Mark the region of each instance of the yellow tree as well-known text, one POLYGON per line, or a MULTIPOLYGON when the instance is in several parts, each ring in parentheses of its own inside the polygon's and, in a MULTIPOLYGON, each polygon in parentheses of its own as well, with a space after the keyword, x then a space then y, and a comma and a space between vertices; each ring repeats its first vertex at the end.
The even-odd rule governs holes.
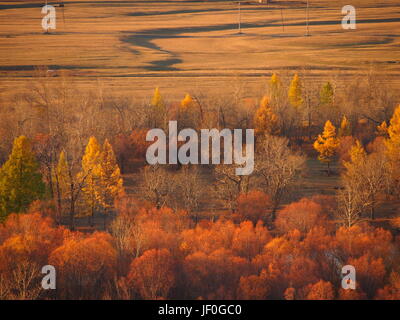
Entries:
POLYGON ((319 153, 318 159, 323 163, 327 163, 328 167, 328 174, 330 174, 330 164, 335 154, 337 148, 339 144, 336 135, 336 129, 334 125, 328 120, 325 124, 323 133, 319 135, 313 146, 319 153))
POLYGON ((204 117, 203 119, 204 114, 203 112, 202 105, 199 100, 193 97, 187 93, 184 98, 181 102, 179 108, 179 115, 178 120, 181 125, 177 127, 183 126, 183 128, 188 127, 194 128, 198 128, 203 123, 204 117))
POLYGON ((270 85, 271 89, 276 90, 277 90, 281 87, 282 83, 281 85, 281 81, 280 79, 276 73, 273 73, 270 79, 270 85))
POLYGON ((96 201, 100 204, 104 211, 104 227, 106 227, 106 214, 108 210, 114 206, 114 202, 117 196, 122 194, 123 190, 123 180, 121 176, 120 169, 117 162, 114 152, 111 145, 107 139, 106 139, 103 146, 100 158, 100 165, 97 167, 98 169, 97 173, 99 178, 98 188, 96 188, 96 201))
POLYGON ((151 120, 151 126, 158 127, 162 127, 165 125, 166 115, 166 108, 165 104, 158 87, 156 87, 152 98, 150 104, 152 108, 151 113, 152 111, 151 120))
POLYGON ((164 104, 159 88, 160 87, 156 87, 152 98, 151 101, 151 105, 154 107, 159 107, 163 105, 164 104))
POLYGON ((353 167, 361 164, 365 159, 367 155, 364 148, 361 144, 359 140, 356 140, 356 144, 352 146, 350 150, 350 162, 344 162, 345 167, 349 170, 352 170, 353 167))
POLYGON ((181 104, 180 106, 182 111, 186 111, 188 109, 193 105, 194 101, 190 94, 186 94, 184 98, 181 102, 181 104))
POLYGON ((286 94, 285 90, 282 84, 281 80, 278 75, 274 73, 268 82, 269 93, 270 103, 275 107, 281 108, 282 104, 283 105, 286 100, 285 96, 286 94))
POLYGON ((179 128, 190 127, 194 127, 196 124, 196 112, 194 106, 194 101, 192 97, 188 94, 187 93, 182 101, 181 101, 178 112, 178 118, 179 128))
POLYGON ((344 115, 341 122, 338 134, 339 137, 350 136, 351 136, 351 127, 350 123, 347 119, 345 115, 344 115))
POLYGON ((295 74, 292 80, 289 88, 288 95, 289 101, 292 106, 296 108, 300 108, 303 104, 304 101, 302 96, 302 92, 301 83, 298 74, 295 74))
POLYGON ((400 186, 400 131, 400 104, 395 110, 393 116, 390 121, 390 125, 388 129, 388 133, 389 137, 385 142, 387 150, 387 155, 389 159, 393 178, 395 182, 398 187, 400 186))
POLYGON ((261 136, 267 134, 271 135, 275 135, 279 134, 280 129, 279 128, 279 124, 278 117, 274 113, 270 107, 268 98, 265 95, 260 102, 260 106, 257 110, 254 117, 254 122, 255 132, 256 136, 261 136))
POLYGON ((383 121, 379 126, 378 124, 377 129, 376 133, 378 136, 382 136, 386 138, 388 138, 389 137, 388 132, 388 127, 386 121, 383 121))
POLYGON ((85 177, 85 185, 83 189, 83 196, 85 204, 85 208, 88 210, 84 210, 85 215, 89 215, 90 223, 93 224, 93 219, 96 209, 98 206, 98 202, 96 198, 96 194, 98 186, 99 176, 99 169, 101 158, 101 147, 96 138, 92 136, 89 141, 86 147, 84 155, 82 159, 82 170, 80 174, 81 178, 85 177))
POLYGON ((281 81, 277 74, 273 73, 269 81, 269 86, 271 98, 272 98, 274 102, 276 101, 280 93, 281 93, 282 85, 281 81))

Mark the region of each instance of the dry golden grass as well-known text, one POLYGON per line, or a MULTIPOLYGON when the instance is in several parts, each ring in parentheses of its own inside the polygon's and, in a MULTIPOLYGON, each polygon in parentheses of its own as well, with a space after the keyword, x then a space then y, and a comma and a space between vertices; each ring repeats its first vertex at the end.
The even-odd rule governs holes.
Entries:
POLYGON ((356 0, 351 2, 357 9, 357 30, 343 30, 340 24, 342 17, 341 8, 349 2, 324 0, 310 1, 310 37, 305 37, 305 1, 277 1, 269 5, 262 5, 254 3, 242 4, 242 35, 237 34, 237 4, 232 1, 120 1, 114 0, 81 1, 73 0, 65 1, 64 22, 61 8, 57 8, 57 29, 48 35, 44 34, 41 25, 42 16, 40 7, 44 1, 9 1, 0 3, 0 90, 6 94, 22 88, 32 75, 34 66, 47 65, 52 69, 69 69, 83 87, 91 87, 100 79, 107 87, 141 96, 148 96, 155 86, 160 86, 168 95, 180 97, 195 87, 213 90, 229 85, 232 77, 240 75, 251 90, 257 90, 261 78, 276 70, 292 70, 308 68, 313 76, 325 78, 340 74, 346 77, 368 71, 371 65, 380 70, 394 86, 400 86, 400 6, 397 0, 387 0, 381 5, 372 0, 356 0), (282 12, 284 20, 284 29, 282 25, 282 12))

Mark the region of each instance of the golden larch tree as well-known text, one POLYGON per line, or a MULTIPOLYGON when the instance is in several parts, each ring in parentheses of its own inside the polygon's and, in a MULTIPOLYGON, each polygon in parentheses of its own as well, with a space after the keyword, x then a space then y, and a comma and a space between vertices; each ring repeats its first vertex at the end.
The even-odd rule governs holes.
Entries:
POLYGON ((269 82, 270 84, 271 89, 278 89, 280 88, 282 84, 280 79, 276 73, 273 73, 271 77, 269 82))
POLYGON ((350 157, 351 161, 353 164, 357 164, 365 160, 366 155, 367 155, 365 150, 360 141, 358 140, 357 139, 355 145, 353 145, 350 151, 350 157))
POLYGON ((156 87, 152 98, 151 101, 151 105, 154 107, 161 107, 164 103, 160 92, 159 87, 156 87))
POLYGON ((151 110, 150 121, 150 125, 154 127, 164 127, 166 124, 166 106, 164 101, 161 95, 160 91, 158 87, 156 87, 152 98, 150 102, 151 110))
POLYGON ((387 151, 387 155, 389 160, 392 174, 392 178, 393 178, 396 186, 400 188, 400 104, 395 110, 393 116, 390 121, 390 125, 388 129, 388 134, 389 138, 385 142, 386 147, 387 151))
POLYGON ((388 132, 388 126, 386 121, 384 121, 379 125, 377 127, 376 135, 381 136, 387 138, 389 137, 388 132))
POLYGON ((389 139, 386 140, 386 144, 388 155, 392 160, 399 161, 400 159, 400 104, 395 110, 393 116, 390 121, 390 125, 388 129, 388 131, 389 139))
POLYGON ((343 161, 343 164, 347 170, 347 171, 344 176, 349 177, 353 180, 355 180, 354 177, 359 176, 358 170, 363 163, 365 163, 366 158, 367 154, 364 148, 358 139, 355 143, 352 147, 349 152, 350 157, 350 161, 343 161))
POLYGON ((254 117, 254 122, 255 132, 256 136, 261 136, 267 134, 271 135, 275 135, 279 134, 280 130, 279 125, 279 121, 277 116, 272 110, 269 104, 268 98, 265 95, 260 102, 260 106, 257 110, 254 117))
POLYGON ((269 88, 271 92, 271 96, 274 98, 278 95, 282 87, 282 83, 280 79, 276 73, 273 73, 269 81, 269 88))
POLYGON ((83 189, 83 193, 85 204, 85 208, 84 213, 90 216, 92 225, 94 214, 99 205, 96 195, 98 191, 99 185, 99 176, 101 156, 101 147, 96 138, 93 135, 89 140, 89 141, 86 147, 84 155, 82 159, 82 166, 81 177, 85 177, 85 185, 83 189))
POLYGON ((334 125, 328 120, 327 120, 325 124, 323 133, 319 135, 313 146, 319 153, 318 159, 323 163, 327 163, 328 167, 328 174, 330 174, 330 164, 335 154, 337 148, 339 144, 336 135, 336 129, 334 125))
POLYGON ((280 77, 275 73, 274 72, 268 82, 268 86, 269 92, 270 103, 275 106, 281 106, 285 98, 286 93, 281 81, 280 77))
POLYGON ((299 77, 298 74, 295 74, 290 84, 288 95, 289 101, 292 106, 296 108, 300 108, 303 104, 304 101, 302 95, 302 91, 301 82, 299 77))
POLYGON ((194 101, 190 94, 186 94, 184 98, 181 102, 180 107, 182 111, 186 111, 188 109, 193 105, 194 101))
MULTIPOLYGON (((98 186, 96 189, 96 200, 100 205, 103 209, 105 213, 114 206, 114 202, 117 196, 122 194, 123 190, 123 180, 121 176, 120 169, 117 162, 114 152, 111 145, 107 139, 106 139, 103 145, 102 151, 100 157, 100 164, 98 167, 98 186)), ((105 220, 107 215, 104 215, 105 220)))

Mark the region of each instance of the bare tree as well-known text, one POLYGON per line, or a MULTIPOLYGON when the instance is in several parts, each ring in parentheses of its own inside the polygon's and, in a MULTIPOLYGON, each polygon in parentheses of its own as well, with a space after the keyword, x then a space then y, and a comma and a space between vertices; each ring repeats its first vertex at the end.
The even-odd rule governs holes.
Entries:
POLYGON ((143 170, 143 175, 141 189, 145 198, 155 204, 158 209, 165 205, 168 201, 168 197, 173 191, 173 185, 171 184, 172 178, 172 174, 170 173, 164 168, 159 165, 148 165, 143 170))
POLYGON ((365 207, 363 200, 359 191, 356 184, 349 182, 351 183, 344 183, 343 189, 339 191, 338 196, 338 212, 339 218, 345 226, 350 227, 362 221, 361 215, 365 207))
POLYGON ((200 201, 203 196, 205 187, 200 175, 199 169, 196 167, 192 167, 185 165, 173 176, 173 192, 169 195, 173 198, 172 202, 176 208, 184 209, 189 213, 187 214, 194 216, 196 222, 197 218, 196 210, 198 210, 200 205, 200 201))
POLYGON ((346 188, 352 188, 353 192, 357 193, 357 195, 354 199, 359 198, 362 203, 362 211, 366 210, 370 210, 370 218, 374 220, 375 214, 375 208, 379 202, 380 196, 388 190, 390 183, 390 177, 388 161, 383 150, 371 154, 362 156, 356 162, 346 164, 347 171, 342 175, 346 188))
POLYGON ((256 161, 256 173, 261 179, 261 185, 265 191, 271 198, 273 204, 272 207, 272 220, 274 220, 276 211, 284 198, 289 196, 291 188, 299 177, 301 171, 304 169, 305 159, 302 155, 292 151, 288 146, 288 139, 274 136, 267 135, 263 140, 261 140, 257 146, 256 161))
POLYGON ((18 263, 12 273, 10 281, 10 296, 12 299, 25 300, 33 300, 38 298, 42 292, 42 288, 40 282, 40 271, 38 266, 36 263, 26 260, 24 262, 18 263))
POLYGON ((232 212, 236 211, 237 200, 238 196, 242 193, 248 193, 251 187, 252 175, 236 175, 236 169, 240 166, 232 164, 230 165, 223 164, 215 166, 214 173, 216 181, 216 185, 215 183, 218 198, 224 201, 232 212))

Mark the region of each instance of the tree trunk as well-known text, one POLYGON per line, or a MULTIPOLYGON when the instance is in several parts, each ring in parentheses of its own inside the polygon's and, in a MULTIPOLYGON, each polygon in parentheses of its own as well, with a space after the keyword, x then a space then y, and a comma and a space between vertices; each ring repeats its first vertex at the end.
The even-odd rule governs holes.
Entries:
POLYGON ((75 207, 74 202, 75 201, 71 200, 70 213, 70 228, 73 232, 75 229, 74 223, 75 207))

